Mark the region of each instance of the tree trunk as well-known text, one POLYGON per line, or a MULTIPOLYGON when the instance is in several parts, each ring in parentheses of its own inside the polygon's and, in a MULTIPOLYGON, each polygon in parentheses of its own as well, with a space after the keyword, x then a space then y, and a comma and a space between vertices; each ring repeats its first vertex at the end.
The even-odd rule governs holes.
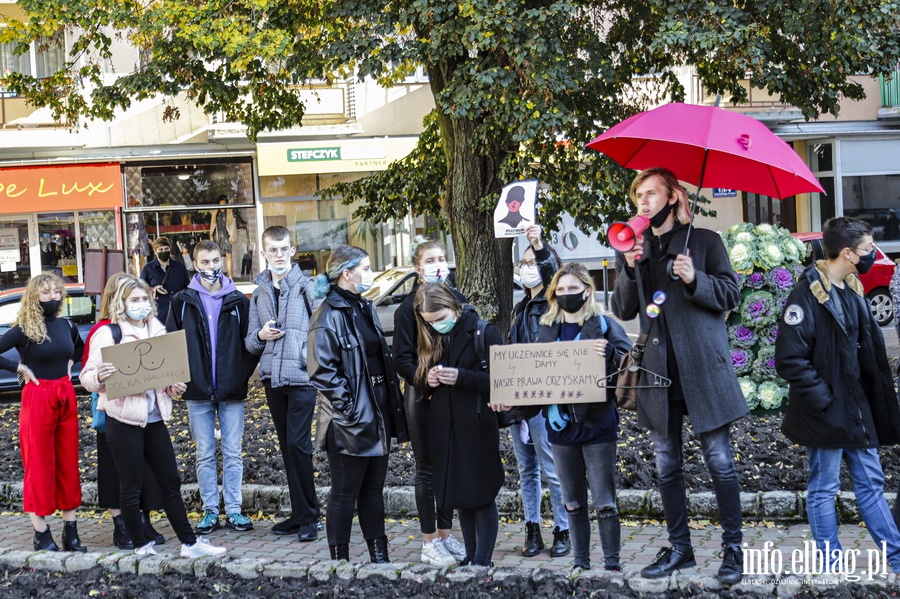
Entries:
POLYGON ((494 239, 493 206, 487 211, 479 210, 479 202, 483 196, 498 196, 502 186, 495 178, 500 158, 492 156, 474 156, 472 142, 475 126, 474 122, 454 118, 441 114, 439 118, 444 136, 448 167, 448 174, 445 206, 456 255, 457 275, 460 288, 481 317, 494 323, 505 338, 509 325, 509 318, 512 308, 512 239, 494 239))

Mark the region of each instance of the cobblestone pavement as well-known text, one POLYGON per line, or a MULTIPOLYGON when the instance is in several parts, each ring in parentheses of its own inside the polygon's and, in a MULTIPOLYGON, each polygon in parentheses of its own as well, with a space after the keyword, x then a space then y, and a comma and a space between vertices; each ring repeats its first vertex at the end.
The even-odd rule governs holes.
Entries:
MULTIPOLYGON (((268 559, 287 562, 300 562, 329 559, 329 552, 323 531, 316 542, 300 543, 295 536, 276 536, 269 531, 274 520, 257 518, 254 531, 238 532, 225 528, 223 518, 223 528, 206 537, 217 545, 223 545, 229 549, 227 556, 232 559, 268 559)), ((626 574, 637 571, 652 562, 659 548, 666 546, 665 527, 660 522, 625 520, 623 524, 621 558, 626 574)), ((495 566, 534 568, 565 571, 571 568, 572 557, 550 558, 549 548, 532 558, 523 557, 519 549, 524 539, 524 523, 502 523, 493 557, 495 566)), ((782 525, 771 523, 758 523, 745 528, 745 547, 752 549, 770 548, 769 555, 774 556, 777 549, 785 566, 789 566, 792 552, 804 549, 804 542, 812 538, 807 524, 782 525)), ((391 560, 395 563, 417 563, 420 557, 421 539, 417 520, 390 520, 387 525, 391 560)), ((719 565, 720 540, 718 528, 706 522, 692 522, 692 538, 698 567, 690 570, 698 574, 714 575, 719 565)), ((82 542, 92 552, 113 552, 111 520, 99 512, 79 513, 78 525, 82 542)), ((32 531, 28 517, 24 514, 5 512, 0 515, 0 549, 11 551, 30 551, 32 546, 32 531)), ((877 548, 864 527, 857 525, 842 525, 839 531, 845 549, 860 549, 857 570, 865 568, 866 551, 877 548)), ((178 543, 166 519, 161 517, 154 525, 168 540, 158 549, 161 556, 177 557, 178 543)), ((355 523, 350 552, 351 562, 368 562, 368 553, 358 527, 355 523)), ((592 540, 591 557, 595 570, 603 560, 595 528, 592 540)), ((62 525, 60 518, 50 517, 48 522, 55 539, 59 544, 62 525)), ((545 542, 552 540, 551 526, 546 522, 542 530, 545 542)))

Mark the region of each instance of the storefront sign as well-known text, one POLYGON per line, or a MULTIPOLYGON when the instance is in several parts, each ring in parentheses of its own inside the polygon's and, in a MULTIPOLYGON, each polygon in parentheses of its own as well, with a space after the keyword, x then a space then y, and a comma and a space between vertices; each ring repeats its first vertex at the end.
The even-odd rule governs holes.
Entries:
POLYGON ((259 175, 264 176, 351 172, 361 172, 385 170, 390 163, 407 156, 418 140, 414 137, 403 138, 385 138, 343 141, 335 145, 325 145, 321 142, 261 143, 257 149, 259 160, 259 175))
POLYGON ((121 206, 123 197, 121 172, 118 164, 95 164, 91 165, 70 165, 10 168, 0 169, 0 213, 19 213, 43 211, 109 209, 121 206))
POLYGON ((19 231, 15 228, 4 228, 0 230, 0 263, 19 262, 21 258, 19 244, 19 231))
POLYGON ((737 198, 737 191, 733 189, 723 188, 713 188, 713 199, 724 198, 737 198))
POLYGON ((490 403, 510 406, 564 404, 606 401, 606 391, 597 387, 597 382, 606 378, 605 363, 593 349, 594 340, 495 346, 490 348, 490 403))

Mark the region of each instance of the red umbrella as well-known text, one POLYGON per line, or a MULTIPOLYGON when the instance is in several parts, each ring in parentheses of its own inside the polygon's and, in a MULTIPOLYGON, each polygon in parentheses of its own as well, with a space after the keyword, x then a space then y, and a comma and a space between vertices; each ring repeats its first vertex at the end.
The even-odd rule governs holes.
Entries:
POLYGON ((759 121, 749 116, 715 107, 674 103, 635 115, 614 126, 586 145, 602 153, 626 168, 641 169, 663 167, 672 171, 679 180, 701 187, 738 189, 781 199, 803 192, 825 192, 797 152, 759 121))

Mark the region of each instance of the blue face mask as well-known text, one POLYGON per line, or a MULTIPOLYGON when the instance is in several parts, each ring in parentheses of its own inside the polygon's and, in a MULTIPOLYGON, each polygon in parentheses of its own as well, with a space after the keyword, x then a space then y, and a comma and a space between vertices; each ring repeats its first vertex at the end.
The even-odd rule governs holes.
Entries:
POLYGON ((151 311, 151 305, 148 303, 143 303, 139 304, 134 304, 127 308, 126 314, 132 321, 143 321, 148 317, 151 311))
POLYGON ((456 317, 452 317, 433 323, 429 323, 434 329, 437 333, 444 335, 448 333, 452 330, 455 325, 456 321, 456 317))

